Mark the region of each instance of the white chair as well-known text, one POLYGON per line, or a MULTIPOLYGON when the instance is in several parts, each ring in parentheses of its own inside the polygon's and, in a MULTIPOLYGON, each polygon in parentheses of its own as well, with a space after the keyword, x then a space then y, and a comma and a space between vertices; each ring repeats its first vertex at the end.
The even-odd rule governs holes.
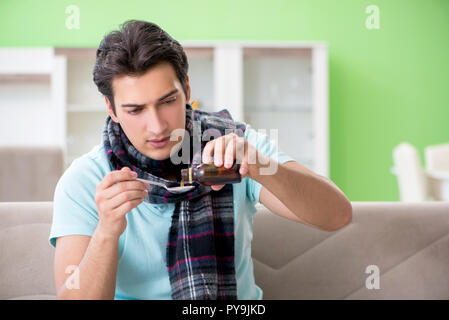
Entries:
POLYGON ((426 174, 421 164, 419 155, 415 147, 408 143, 405 142, 398 145, 393 151, 393 157, 394 167, 391 172, 397 176, 400 196, 400 200, 406 202, 421 202, 429 200, 430 191, 426 174))
POLYGON ((425 148, 425 162, 426 170, 431 171, 445 171, 449 172, 449 143, 444 144, 436 145, 429 146, 425 148))
POLYGON ((449 143, 445 143, 447 144, 442 144, 429 146, 425 148, 425 158, 426 174, 428 175, 429 185, 433 197, 437 200, 449 201, 449 143))

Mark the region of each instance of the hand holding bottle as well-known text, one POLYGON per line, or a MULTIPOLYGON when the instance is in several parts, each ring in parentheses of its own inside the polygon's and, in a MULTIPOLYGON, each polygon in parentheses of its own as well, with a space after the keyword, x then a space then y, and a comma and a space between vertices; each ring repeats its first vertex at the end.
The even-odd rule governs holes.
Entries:
MULTIPOLYGON (((248 143, 244 137, 241 137, 234 133, 225 135, 210 141, 204 147, 202 155, 202 163, 212 163, 212 156, 213 158, 213 162, 216 167, 223 167, 227 169, 231 168, 235 162, 240 165, 239 171, 241 178, 248 177, 252 178, 257 172, 257 164, 256 157, 260 157, 262 156, 255 147, 248 143)), ((213 190, 217 191, 224 187, 224 184, 211 185, 213 190)))

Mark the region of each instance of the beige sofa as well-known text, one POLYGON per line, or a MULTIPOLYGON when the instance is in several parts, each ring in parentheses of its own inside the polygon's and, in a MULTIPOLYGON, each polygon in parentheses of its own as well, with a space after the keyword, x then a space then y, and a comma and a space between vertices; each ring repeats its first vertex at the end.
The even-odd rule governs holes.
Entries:
POLYGON ((39 201, 52 201, 56 185, 64 171, 63 150, 57 146, 25 146, 0 146, 0 177, 0 202, 39 201))
MULTIPOLYGON (((353 223, 335 232, 325 232, 290 221, 273 214, 260 205, 254 223, 253 254, 256 282, 264 291, 264 299, 449 299, 449 203, 441 202, 415 204, 399 203, 371 203, 353 202, 353 223), (380 276, 377 283, 373 278, 376 273, 366 273, 367 266, 376 266, 380 276)), ((48 243, 52 211, 52 202, 2 202, 0 206, 0 299, 55 299, 53 273, 53 249, 48 243)))

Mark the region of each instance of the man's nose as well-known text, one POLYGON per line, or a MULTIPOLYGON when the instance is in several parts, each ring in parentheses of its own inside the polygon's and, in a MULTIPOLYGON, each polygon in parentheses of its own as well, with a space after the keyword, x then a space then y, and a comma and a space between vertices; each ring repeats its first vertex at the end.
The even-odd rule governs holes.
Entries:
POLYGON ((147 125, 147 129, 148 131, 153 133, 153 135, 158 136, 163 135, 164 131, 166 131, 167 127, 167 123, 166 122, 160 115, 157 109, 151 107, 148 116, 147 125))

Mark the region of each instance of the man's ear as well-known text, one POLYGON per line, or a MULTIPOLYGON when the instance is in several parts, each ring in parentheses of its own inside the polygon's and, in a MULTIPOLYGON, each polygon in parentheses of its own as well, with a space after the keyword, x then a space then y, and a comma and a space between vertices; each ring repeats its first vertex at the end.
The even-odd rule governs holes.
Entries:
POLYGON ((119 123, 118 119, 114 113, 111 102, 109 100, 105 95, 105 100, 107 107, 108 112, 114 122, 119 123))

